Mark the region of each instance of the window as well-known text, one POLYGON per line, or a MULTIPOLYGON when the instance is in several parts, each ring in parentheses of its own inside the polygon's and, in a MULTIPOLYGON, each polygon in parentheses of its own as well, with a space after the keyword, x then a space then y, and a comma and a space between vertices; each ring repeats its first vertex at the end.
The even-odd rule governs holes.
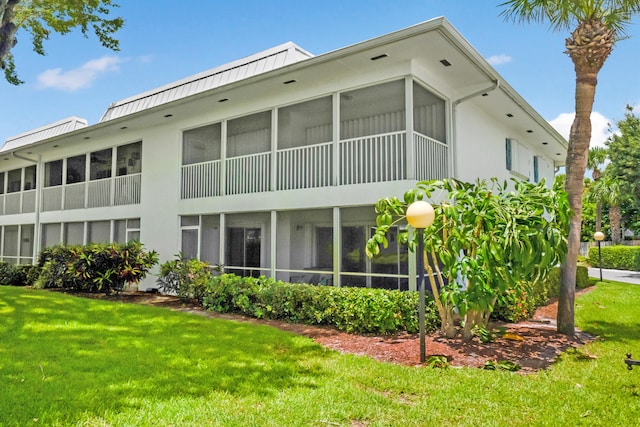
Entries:
POLYGON ((405 100, 404 79, 342 93, 340 97, 340 113, 341 117, 340 136, 341 140, 385 133, 401 131, 405 129, 405 100))
POLYGON ((140 239, 140 221, 140 218, 130 219, 114 220, 114 241, 118 243, 125 243, 132 240, 139 241, 140 239))
POLYGON ((96 221, 92 222, 88 222, 87 225, 88 230, 87 241, 95 243, 107 243, 111 241, 111 234, 110 236, 111 225, 110 221, 96 221))
POLYGON ((332 114, 332 97, 325 97, 323 98, 309 101, 278 109, 278 148, 283 149, 299 147, 303 146, 323 143, 332 141, 333 137, 332 114))
POLYGON ((25 168, 24 185, 24 189, 25 191, 32 190, 36 188, 36 164, 25 168))
POLYGON ((98 180, 102 179, 111 178, 112 174, 112 148, 107 149, 91 153, 90 156, 90 180, 98 180))
POLYGON ((446 144, 446 129, 445 106, 445 101, 430 92, 418 84, 414 82, 413 86, 414 104, 414 130, 426 136, 437 140, 446 144))
POLYGON ((62 223, 50 223, 48 224, 42 224, 42 234, 41 238, 42 248, 45 248, 59 244, 61 240, 62 223))
POLYGON ((512 174, 524 179, 530 179, 531 160, 531 156, 529 150, 517 141, 508 137, 505 142, 506 164, 506 169, 512 172, 512 174))
POLYGON ((33 258, 34 244, 34 224, 28 224, 20 226, 20 264, 28 263, 32 262, 33 258))
POLYGON ((183 134, 183 155, 182 164, 186 165, 217 160, 221 159, 221 123, 210 125, 186 131, 183 134))
POLYGON ((13 225, 4 227, 3 252, 3 257, 17 257, 18 255, 19 225, 13 225))
POLYGON ((7 192, 12 193, 21 191, 22 173, 22 169, 17 169, 8 172, 8 187, 7 192))
POLYGON ((199 259, 199 230, 200 220, 199 216, 183 216, 181 219, 181 250, 182 254, 185 259, 199 259))
POLYGON ((72 223, 64 223, 64 243, 68 245, 80 245, 84 244, 84 222, 74 222, 72 223))
POLYGON ((0 172, 0 194, 4 194, 5 192, 5 174, 4 172, 0 172))
POLYGON ((44 187, 51 187, 58 186, 62 185, 63 160, 56 160, 58 161, 47 162, 45 165, 45 180, 44 187))
POLYGON ((141 173, 141 157, 142 143, 139 142, 134 143, 117 147, 117 158, 116 163, 117 176, 121 176, 133 174, 141 173))
POLYGON ((539 182, 539 160, 538 156, 534 156, 533 159, 533 168, 534 178, 534 182, 537 183, 539 182))
POLYGON ((67 169, 66 170, 66 184, 70 184, 82 182, 86 181, 86 155, 77 156, 71 157, 66 160, 67 169))
POLYGON ((228 268, 227 272, 242 276, 248 276, 259 277, 260 273, 261 249, 261 228, 239 227, 227 227, 226 254, 226 263, 231 267, 243 267, 243 269, 238 269, 228 268))
POLYGON ((266 152, 270 151, 271 147, 271 111, 263 112, 228 121, 227 144, 227 153, 228 157, 235 157, 266 152))

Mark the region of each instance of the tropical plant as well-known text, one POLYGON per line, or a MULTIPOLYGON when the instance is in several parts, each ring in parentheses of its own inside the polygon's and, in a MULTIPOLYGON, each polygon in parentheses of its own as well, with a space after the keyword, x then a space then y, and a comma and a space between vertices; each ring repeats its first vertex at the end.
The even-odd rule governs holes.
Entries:
MULTIPOLYGON (((605 148, 596 146, 589 149, 587 161, 587 168, 592 170, 592 177, 594 182, 598 182, 602 174, 601 165, 604 164, 607 158, 607 151, 605 148)), ((596 210, 595 231, 601 231, 602 219, 602 201, 598 199, 595 200, 596 206, 596 210)))
POLYGON ((61 288, 75 291, 92 292, 105 292, 108 296, 112 291, 121 291, 126 283, 136 283, 145 278, 150 269, 157 263, 158 257, 156 251, 146 251, 141 243, 136 241, 131 241, 125 244, 113 243, 78 245, 73 246, 59 245, 47 248, 40 253, 38 260, 38 265, 41 273, 34 286, 41 288, 61 288))
POLYGON ((160 265, 160 274, 157 281, 162 291, 172 293, 177 295, 181 301, 187 302, 193 299, 201 303, 203 299, 208 282, 211 277, 210 264, 195 258, 186 259, 181 252, 176 254, 176 258, 160 265))
MULTIPOLYGON (((393 197, 379 200, 376 205, 377 227, 366 247, 368 256, 372 257, 380 252, 380 246, 387 246, 386 233, 399 223, 404 223, 408 206, 417 200, 443 198, 443 202, 435 206, 435 221, 424 231, 425 265, 441 321, 441 330, 448 338, 457 335, 453 317, 457 311, 464 319, 463 337, 470 340, 474 327, 486 327, 491 313, 498 299, 522 280, 534 282, 543 279, 551 268, 562 260, 566 250, 566 235, 569 211, 565 193, 547 189, 543 181, 537 184, 514 180, 500 184, 494 179, 489 187, 486 181, 467 183, 450 179, 442 181, 420 181, 415 188, 405 193, 403 200, 393 197)), ((403 231, 399 240, 409 243, 409 249, 414 252, 419 234, 403 231)))
POLYGON ((102 45, 107 48, 115 51, 119 51, 119 41, 112 36, 124 25, 124 20, 120 17, 107 19, 111 9, 119 6, 110 0, 0 0, 0 68, 4 71, 6 80, 12 84, 19 84, 24 83, 16 76, 14 59, 11 51, 18 41, 16 35, 20 29, 26 30, 31 36, 34 51, 41 55, 45 55, 44 42, 52 32, 66 34, 79 27, 85 37, 90 31, 90 26, 102 45))
POLYGON ((591 117, 597 83, 597 75, 609 56, 616 42, 624 35, 626 27, 631 23, 632 16, 640 12, 640 0, 508 0, 499 5, 504 9, 502 14, 506 19, 521 22, 548 22, 553 31, 571 31, 571 35, 565 41, 566 52, 570 57, 574 65, 576 79, 575 102, 575 119, 571 127, 566 162, 566 188, 573 215, 570 222, 568 241, 568 253, 562 269, 561 287, 558 304, 557 331, 572 336, 575 332, 575 297, 576 269, 580 246, 583 183, 591 135, 591 117))
POLYGON ((623 189, 623 184, 620 180, 616 179, 606 173, 603 177, 593 184, 589 189, 589 198, 599 204, 609 206, 608 218, 610 223, 611 239, 613 244, 620 244, 621 240, 621 204, 626 198, 626 194, 623 189))
POLYGON ((608 147, 609 155, 611 162, 607 168, 609 174, 618 179, 624 184, 625 192, 631 195, 637 207, 640 207, 640 170, 637 165, 640 164, 640 118, 634 114, 632 106, 626 106, 625 118, 616 123, 617 133, 611 129, 611 135, 606 143, 608 147))

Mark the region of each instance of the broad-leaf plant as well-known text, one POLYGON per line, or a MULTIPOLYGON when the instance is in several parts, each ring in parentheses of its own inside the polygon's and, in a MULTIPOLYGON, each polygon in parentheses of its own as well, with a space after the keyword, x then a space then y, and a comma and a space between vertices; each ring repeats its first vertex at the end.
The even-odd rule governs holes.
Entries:
MULTIPOLYGON (((486 328, 492 311, 498 299, 517 283, 533 283, 544 278, 550 269, 563 261, 567 248, 567 238, 570 209, 565 192, 547 188, 543 182, 536 184, 515 180, 500 183, 495 179, 470 183, 450 179, 420 182, 401 199, 394 197, 380 199, 376 205, 376 230, 365 246, 368 256, 372 257, 379 253, 381 246, 387 247, 387 232, 393 227, 406 224, 405 211, 410 204, 420 199, 433 202, 436 215, 434 223, 424 231, 425 268, 431 291, 435 299, 441 321, 441 332, 448 337, 455 337, 458 332, 457 318, 461 320, 463 338, 470 339, 475 327, 486 328)), ((409 251, 416 252, 418 234, 407 224, 400 236, 400 241, 409 245, 409 251)))

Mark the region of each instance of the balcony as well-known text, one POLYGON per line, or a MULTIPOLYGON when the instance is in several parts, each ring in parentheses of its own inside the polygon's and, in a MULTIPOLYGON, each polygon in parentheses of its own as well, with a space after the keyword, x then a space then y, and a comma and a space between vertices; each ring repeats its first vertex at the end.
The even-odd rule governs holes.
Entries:
POLYGON ((42 192, 42 211, 50 211, 91 208, 127 205, 140 203, 141 189, 141 173, 116 177, 44 188, 42 192))
POLYGON ((272 165, 272 153, 268 152, 186 165, 182 166, 181 198, 186 199, 261 192, 319 188, 337 185, 350 185, 394 181, 409 179, 410 167, 415 173, 413 178, 418 180, 441 179, 448 177, 448 148, 446 144, 418 133, 413 133, 412 146, 407 145, 407 132, 400 131, 343 140, 336 144, 330 142, 280 150, 275 152, 275 165, 272 165), (275 189, 270 183, 275 182, 275 189), (409 147, 413 155, 409 154, 409 147))

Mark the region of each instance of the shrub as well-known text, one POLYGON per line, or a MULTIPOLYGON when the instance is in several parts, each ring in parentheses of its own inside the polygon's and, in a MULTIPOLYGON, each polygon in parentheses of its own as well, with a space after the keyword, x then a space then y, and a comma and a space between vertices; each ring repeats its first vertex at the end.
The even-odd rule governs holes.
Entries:
POLYGON ((125 283, 137 283, 145 277, 148 272, 157 262, 157 253, 153 251, 145 251, 142 244, 136 241, 132 241, 125 244, 112 243, 94 244, 83 246, 71 246, 59 245, 45 249, 38 258, 38 265, 42 270, 36 283, 36 287, 51 288, 58 288, 86 292, 104 292, 108 294, 114 291, 121 291, 125 283))
POLYGON ((67 270, 72 261, 72 254, 70 250, 71 246, 59 245, 44 248, 40 253, 36 264, 40 271, 40 275, 34 283, 34 287, 39 288, 50 288, 73 289, 77 289, 76 279, 75 275, 68 274, 67 270))
MULTIPOLYGON (((287 283, 264 277, 256 278, 225 274, 211 278, 202 301, 205 309, 222 312, 236 311, 252 317, 278 319, 301 323, 330 325, 347 332, 356 333, 378 333, 387 334, 401 331, 416 332, 418 328, 418 293, 377 289, 322 286, 287 283)), ((434 330, 440 325, 434 301, 429 299, 426 306, 425 322, 429 330, 434 330)))
MULTIPOLYGON (((517 322, 529 318, 535 313, 536 309, 548 303, 549 299, 558 297, 560 281, 560 268, 557 267, 550 270, 545 279, 532 284, 527 282, 519 283, 516 287, 509 289, 497 303, 492 316, 497 319, 512 322, 517 322)), ((583 289, 589 286, 588 268, 584 266, 578 266, 576 274, 576 289, 583 289)))
POLYGON ((168 261, 160 266, 160 275, 157 280, 162 292, 167 292, 177 295, 181 301, 187 302, 193 299, 201 303, 203 299, 207 283, 211 277, 210 267, 208 263, 195 259, 189 259, 185 260, 182 253, 176 254, 176 259, 168 261))
POLYGON ((28 264, 23 264, 15 265, 4 262, 0 262, 0 285, 13 286, 32 286, 38 275, 39 270, 37 266, 28 264))
POLYGON ((545 304, 548 299, 549 285, 547 280, 542 280, 535 283, 525 282, 520 282, 514 287, 506 291, 502 298, 497 302, 492 317, 509 322, 517 322, 531 317, 535 312, 537 308, 545 304))
MULTIPOLYGON (((607 246, 601 248, 602 260, 602 267, 606 268, 636 271, 640 271, 640 247, 636 246, 627 246, 617 245, 615 246, 607 246)), ((600 265, 599 261, 598 248, 596 247, 590 247, 588 258, 590 266, 597 267, 600 265)))

